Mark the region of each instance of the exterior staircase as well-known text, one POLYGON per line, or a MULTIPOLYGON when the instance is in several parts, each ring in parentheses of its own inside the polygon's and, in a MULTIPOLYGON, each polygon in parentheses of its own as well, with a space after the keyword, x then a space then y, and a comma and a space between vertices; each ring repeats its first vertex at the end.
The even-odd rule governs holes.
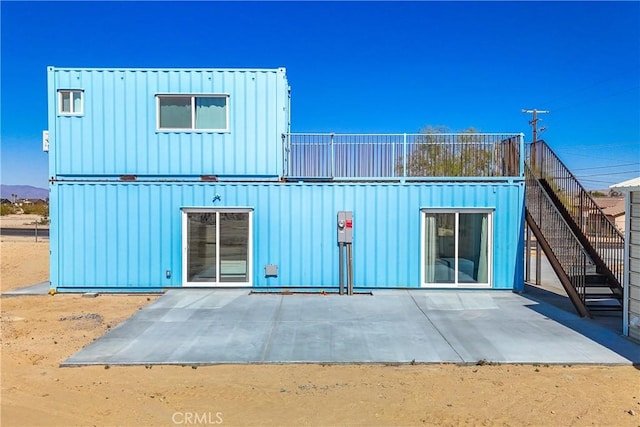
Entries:
POLYGON ((575 177, 543 140, 530 144, 525 170, 526 184, 526 221, 580 316, 590 317, 597 311, 622 311, 623 255, 624 237, 597 205, 575 177))

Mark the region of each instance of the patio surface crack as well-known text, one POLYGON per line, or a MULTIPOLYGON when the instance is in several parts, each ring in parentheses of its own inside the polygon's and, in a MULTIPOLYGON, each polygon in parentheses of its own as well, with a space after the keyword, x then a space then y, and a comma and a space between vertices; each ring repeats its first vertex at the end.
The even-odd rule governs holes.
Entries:
POLYGON ((442 338, 451 348, 458 357, 464 364, 468 362, 460 355, 456 349, 447 339, 447 338, 433 322, 422 308, 417 302, 412 294, 408 292, 411 298, 416 306, 428 321, 442 338))
POLYGON ((272 345, 272 339, 274 332, 278 325, 281 317, 281 310, 283 303, 284 297, 280 295, 280 301, 277 308, 276 313, 272 321, 272 326, 267 337, 264 349, 262 353, 261 358, 262 362, 265 362, 268 354, 270 354, 272 345))

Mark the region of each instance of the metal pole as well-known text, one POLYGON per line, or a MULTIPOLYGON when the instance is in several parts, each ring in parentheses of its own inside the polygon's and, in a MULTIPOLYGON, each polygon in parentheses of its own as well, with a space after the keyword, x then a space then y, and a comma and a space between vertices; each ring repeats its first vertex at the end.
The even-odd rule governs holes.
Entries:
POLYGON ((36 218, 35 225, 35 241, 38 242, 38 221, 36 218))
POLYGON ((335 163, 334 142, 334 135, 335 134, 331 133, 330 138, 330 154, 331 158, 330 169, 330 178, 334 179, 335 173, 335 167, 334 163, 335 163))
MULTIPOLYGON (((536 245, 535 249, 536 253, 536 279, 535 284, 539 286, 540 284, 541 267, 540 250, 540 244, 536 235, 536 245)), ((542 208, 539 211, 539 217, 537 221, 538 225, 538 228, 542 229, 543 225, 544 226, 542 218, 542 208)), ((538 196, 538 206, 542 206, 542 195, 539 191, 538 196)))
POLYGON ((396 166, 397 166, 395 162, 396 161, 395 157, 396 151, 396 145, 397 141, 394 137, 391 141, 392 152, 391 155, 392 156, 391 167, 391 171, 392 175, 390 176, 395 177, 396 175, 396 166))
POLYGON ((352 244, 350 243, 348 244, 347 245, 347 273, 348 295, 353 295, 353 272, 352 249, 352 244))
POLYGON ((282 177, 284 177, 288 175, 287 173, 288 165, 289 164, 287 151, 286 146, 285 134, 284 133, 281 135, 282 141, 282 156, 283 160, 282 177))
POLYGON ((522 113, 526 113, 531 114, 533 115, 533 119, 528 123, 532 126, 533 141, 531 142, 533 143, 537 142, 537 134, 538 128, 537 129, 538 116, 537 118, 538 113, 549 113, 549 111, 547 110, 536 110, 538 109, 529 110, 521 109, 522 113))
POLYGON ((408 134, 404 133, 403 138, 403 151, 402 155, 403 163, 403 173, 402 177, 401 182, 404 182, 407 175, 407 135, 408 134))
POLYGON ((526 224, 526 239, 525 270, 525 281, 530 283, 531 281, 531 243, 531 230, 528 224, 526 224))
POLYGON ((338 243, 339 249, 339 295, 343 295, 344 279, 344 244, 342 243, 338 243))
POLYGON ((521 177, 525 175, 525 147, 524 134, 521 134, 520 136, 518 149, 519 153, 519 176, 522 176, 521 177))
POLYGON ((540 245, 538 241, 536 239, 536 285, 540 286, 541 284, 541 264, 540 249, 540 245))
POLYGON ((586 228, 586 221, 583 212, 584 212, 583 201, 583 191, 580 191, 579 202, 579 224, 580 228, 585 235, 586 235, 588 231, 586 228))
POLYGON ((345 272, 346 277, 345 284, 345 294, 350 296, 349 291, 349 244, 345 243, 344 245, 345 249, 345 265, 346 263, 345 272))
POLYGON ((536 126, 537 120, 537 111, 535 108, 533 111, 533 118, 532 123, 533 121, 532 127, 533 125, 533 142, 536 142, 537 140, 537 124, 536 126))

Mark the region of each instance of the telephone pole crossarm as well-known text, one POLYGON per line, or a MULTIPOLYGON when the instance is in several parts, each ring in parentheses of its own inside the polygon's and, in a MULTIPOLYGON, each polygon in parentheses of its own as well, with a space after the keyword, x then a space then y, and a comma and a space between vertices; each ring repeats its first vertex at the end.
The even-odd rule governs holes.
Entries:
POLYGON ((540 119, 536 116, 539 114, 547 114, 551 112, 548 110, 526 109, 522 109, 521 112, 524 113, 528 114, 532 114, 532 120, 529 121, 529 123, 532 127, 533 140, 532 141, 533 143, 537 142, 537 136, 538 130, 537 123, 540 119))

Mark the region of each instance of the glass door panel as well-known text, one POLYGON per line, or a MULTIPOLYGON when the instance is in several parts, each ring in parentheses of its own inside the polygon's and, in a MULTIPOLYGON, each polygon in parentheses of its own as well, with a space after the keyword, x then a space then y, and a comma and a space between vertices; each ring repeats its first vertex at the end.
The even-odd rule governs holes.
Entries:
POLYGON ((488 214, 484 213, 459 213, 458 249, 458 282, 463 283, 488 283, 488 214))
POLYGON ((455 213, 427 213, 425 220, 425 279, 426 283, 455 283, 455 213))
POLYGON ((220 234, 219 238, 220 248, 220 282, 247 282, 249 279, 248 275, 249 233, 249 213, 232 213, 220 212, 220 234))
POLYGON ((187 213, 187 282, 217 282, 216 260, 217 258, 217 224, 216 212, 211 212, 207 213, 187 213))

